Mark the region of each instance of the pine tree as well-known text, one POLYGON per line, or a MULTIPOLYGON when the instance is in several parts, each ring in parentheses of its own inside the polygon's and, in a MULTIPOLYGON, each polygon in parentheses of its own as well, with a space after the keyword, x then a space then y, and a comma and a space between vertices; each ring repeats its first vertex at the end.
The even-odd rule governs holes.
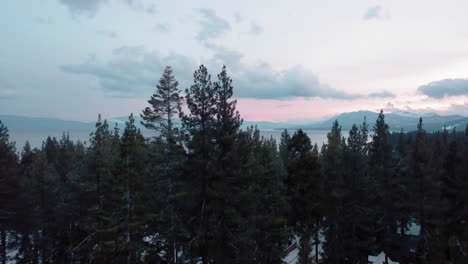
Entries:
POLYGON ((6 239, 8 230, 12 227, 12 221, 15 214, 15 208, 18 204, 17 196, 18 186, 17 178, 18 168, 18 162, 14 143, 9 142, 9 135, 8 130, 0 120, 0 241, 0 257, 2 264, 7 263, 7 239, 6 239))
POLYGON ((224 65, 221 72, 218 75, 218 81, 213 84, 214 94, 216 100, 215 143, 215 152, 216 166, 212 180, 215 211, 215 218, 220 219, 214 227, 215 231, 213 242, 214 250, 214 262, 219 263, 227 263, 233 260, 235 255, 232 245, 236 235, 237 224, 228 220, 236 217, 236 205, 232 198, 236 195, 236 191, 231 184, 239 174, 239 167, 242 165, 237 162, 236 141, 238 131, 242 121, 236 107, 236 100, 232 100, 233 91, 232 80, 228 77, 226 68, 224 65))
POLYGON ((311 233, 309 229, 309 227, 304 227, 302 231, 301 232, 300 243, 299 248, 298 259, 297 263, 301 264, 305 264, 312 263, 311 252, 311 233))
POLYGON ((106 177, 110 177, 114 153, 112 142, 111 132, 108 125, 107 120, 102 121, 100 113, 97 122, 95 126, 96 127, 95 132, 91 133, 90 144, 91 151, 90 154, 91 161, 89 162, 90 166, 89 170, 94 176, 93 182, 94 182, 92 187, 95 191, 95 195, 96 205, 97 209, 101 205, 103 197, 103 182, 106 177))
POLYGON ((367 159, 368 143, 368 126, 365 119, 359 129, 357 125, 352 126, 347 139, 347 145, 344 149, 343 160, 344 169, 346 172, 344 175, 344 183, 346 187, 344 193, 344 204, 343 223, 342 234, 345 238, 345 242, 344 246, 346 253, 346 259, 352 263, 358 263, 364 261, 369 254, 369 247, 373 244, 369 237, 369 228, 372 224, 369 220, 368 215, 369 207, 367 197, 372 190, 373 186, 369 186, 367 159))
POLYGON ((407 146, 406 135, 401 128, 401 130, 398 134, 398 139, 395 154, 396 166, 394 175, 396 184, 395 189, 395 196, 393 203, 397 213, 398 233, 402 235, 405 235, 408 225, 414 216, 414 200, 413 193, 413 179, 410 178, 411 172, 410 166, 411 162, 410 154, 411 152, 411 146, 407 146))
POLYGON ((113 206, 113 186, 115 177, 114 172, 115 163, 119 155, 120 146, 118 131, 114 129, 114 135, 110 130, 107 121, 102 119, 100 114, 95 126, 95 131, 91 134, 89 150, 86 154, 86 165, 85 172, 77 179, 78 183, 81 187, 81 196, 83 199, 80 203, 80 208, 85 208, 89 212, 82 220, 86 223, 82 229, 82 234, 75 245, 72 251, 74 256, 82 261, 93 261, 104 262, 109 261, 109 257, 113 249, 108 243, 112 238, 111 233, 108 228, 111 224, 112 220, 111 218, 113 206))
POLYGON ((466 222, 468 218, 468 213, 466 209, 466 202, 468 199, 466 190, 468 186, 468 182, 463 155, 463 143, 454 131, 451 136, 452 138, 449 144, 446 159, 444 165, 444 173, 442 179, 442 197, 448 204, 444 217, 446 226, 445 233, 447 237, 447 259, 455 263, 465 263, 468 259, 466 252, 468 237, 466 229, 466 222))
POLYGON ((376 246, 385 252, 389 252, 395 247, 396 237, 396 215, 394 206, 392 205, 392 201, 395 194, 394 181, 394 160, 392 154, 392 146, 389 140, 390 133, 388 124, 386 124, 383 111, 381 111, 374 126, 374 133, 372 136, 372 141, 369 152, 371 180, 375 185, 375 197, 377 198, 372 205, 373 211, 371 217, 374 224, 373 229, 376 240, 376 246))
POLYGON ((119 152, 107 158, 112 158, 108 167, 109 171, 102 179, 101 184, 102 199, 95 216, 97 223, 90 219, 94 227, 80 243, 82 248, 91 242, 92 248, 88 261, 98 263, 141 263, 147 250, 143 238, 148 235, 146 231, 148 224, 147 198, 144 185, 145 154, 144 139, 139 130, 135 127, 133 115, 130 116, 120 140, 119 152))
POLYGON ((311 143, 309 137, 300 129, 294 133, 289 141, 288 148, 289 155, 288 156, 289 163, 288 168, 288 176, 287 180, 288 196, 290 200, 291 216, 291 222, 295 227, 297 233, 300 237, 301 241, 299 263, 310 263, 312 250, 310 241, 314 232, 316 239, 315 255, 317 259, 318 237, 322 215, 320 211, 321 209, 321 180, 320 167, 318 163, 318 158, 313 152, 311 143))
POLYGON ((32 165, 34 155, 28 141, 27 140, 20 155, 19 174, 19 183, 20 191, 18 195, 20 201, 16 208, 15 222, 19 224, 15 228, 19 238, 19 246, 18 251, 14 258, 17 263, 37 263, 38 259, 34 260, 35 250, 33 249, 37 246, 34 242, 32 238, 37 225, 32 213, 34 197, 31 196, 31 193, 23 190, 31 190, 31 163, 32 165))
POLYGON ((232 185, 236 192, 232 197, 237 208, 232 220, 238 227, 236 231, 236 238, 233 242, 236 255, 232 263, 282 263, 287 235, 285 228, 286 220, 284 214, 286 210, 286 203, 284 195, 284 188, 282 182, 276 143, 273 139, 264 139, 260 137, 260 131, 252 127, 239 133, 238 150, 242 173, 233 179, 232 185))
POLYGON ((328 143, 323 147, 322 154, 324 181, 324 203, 323 210, 325 217, 325 222, 324 222, 326 242, 324 246, 326 261, 333 263, 341 263, 345 260, 344 243, 344 232, 342 223, 344 214, 344 206, 343 201, 345 189, 343 174, 343 156, 344 150, 343 139, 341 133, 341 127, 336 120, 332 126, 331 130, 327 135, 328 139, 328 143))
POLYGON ((259 184, 257 194, 258 195, 256 212, 262 215, 259 222, 259 230, 260 236, 257 236, 257 245, 260 263, 283 264, 282 260, 285 256, 285 245, 290 231, 286 228, 287 220, 284 214, 287 210, 287 203, 285 193, 284 179, 282 174, 281 163, 276 142, 273 138, 263 140, 263 150, 260 158, 264 173, 261 176, 256 182, 259 184))
POLYGON ((32 182, 33 180, 31 191, 35 200, 33 217, 37 217, 38 221, 37 239, 36 243, 38 244, 39 258, 41 263, 51 263, 54 258, 54 244, 57 232, 57 227, 55 220, 57 213, 56 209, 58 201, 56 198, 58 195, 58 190, 60 178, 55 168, 48 158, 48 153, 51 160, 55 160, 56 155, 54 153, 57 141, 49 137, 43 144, 41 151, 36 154, 32 164, 32 182))
POLYGON ((217 101, 215 96, 216 90, 211 82, 211 78, 205 66, 201 65, 198 70, 194 72, 194 83, 190 88, 186 90, 186 101, 188 109, 191 112, 187 115, 182 115, 183 128, 188 132, 188 159, 185 167, 186 171, 183 189, 186 195, 180 198, 186 202, 185 206, 188 214, 186 224, 191 225, 185 227, 189 230, 191 242, 191 256, 200 256, 203 264, 211 262, 213 252, 210 252, 210 246, 212 234, 211 226, 216 224, 219 219, 215 219, 215 215, 213 211, 213 195, 210 187, 214 176, 214 147, 216 136, 216 127, 215 122, 217 101))
POLYGON ((145 237, 145 224, 147 220, 145 212, 146 196, 144 190, 143 174, 144 168, 144 139, 139 130, 135 127, 133 114, 131 114, 125 128, 121 139, 120 156, 116 169, 117 180, 119 185, 117 191, 123 199, 118 203, 122 205, 115 215, 120 221, 115 225, 121 227, 116 232, 122 232, 117 239, 116 246, 117 252, 122 253, 126 260, 124 263, 128 264, 135 263, 140 263, 141 256, 144 251, 143 237, 145 237))
POLYGON ((427 215, 426 217, 427 212, 426 205, 428 198, 428 192, 427 192, 429 176, 429 155, 426 144, 426 134, 423 128, 422 118, 420 118, 417 127, 417 132, 411 155, 410 163, 411 167, 411 175, 414 179, 413 181, 414 185, 412 189, 415 204, 415 209, 417 213, 417 219, 421 228, 420 234, 422 239, 420 244, 422 245, 420 254, 425 254, 427 251, 427 246, 428 234, 426 229, 427 215))
POLYGON ((145 108, 140 116, 145 120, 141 122, 146 128, 153 129, 160 132, 161 134, 167 141, 172 143, 176 138, 176 129, 174 125, 174 117, 179 115, 181 112, 182 97, 180 95, 180 91, 178 88, 179 83, 175 78, 171 67, 167 66, 164 71, 162 76, 159 81, 159 83, 156 87, 156 91, 148 102, 152 106, 145 108))
POLYGON ((288 146, 291 136, 288 131, 288 130, 285 129, 281 134, 280 142, 279 147, 279 154, 281 161, 282 168, 284 176, 283 176, 285 180, 287 172, 288 171, 286 171, 289 164, 289 157, 288 146))
POLYGON ((180 96, 179 83, 175 78, 171 67, 167 66, 164 71, 159 83, 156 87, 156 93, 152 95, 148 102, 151 106, 144 109, 141 115, 144 121, 142 123, 146 128, 153 129, 160 132, 161 139, 165 141, 165 148, 162 155, 163 159, 153 159, 152 162, 157 163, 152 171, 150 181, 155 183, 155 189, 158 193, 153 194, 165 203, 159 205, 155 204, 155 209, 160 210, 160 224, 165 226, 161 228, 168 231, 158 231, 163 233, 167 241, 166 250, 168 257, 173 263, 177 263, 178 250, 177 245, 176 223, 175 219, 177 218, 174 197, 174 182, 177 177, 177 166, 180 166, 181 155, 183 151, 179 143, 180 139, 179 130, 176 128, 174 119, 182 113, 181 106, 183 97, 180 96))

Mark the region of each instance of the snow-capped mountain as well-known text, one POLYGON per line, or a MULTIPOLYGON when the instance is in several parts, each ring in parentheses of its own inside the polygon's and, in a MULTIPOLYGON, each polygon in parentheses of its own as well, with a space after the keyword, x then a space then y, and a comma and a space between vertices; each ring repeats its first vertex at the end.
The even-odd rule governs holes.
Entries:
MULTIPOLYGON (((392 131, 398 131, 402 129, 408 131, 416 130, 420 116, 423 120, 423 126, 428 131, 434 131, 443 129, 445 125, 449 129, 456 128, 464 130, 468 122, 468 118, 460 115, 450 115, 444 116, 433 113, 420 114, 404 111, 398 111, 386 114, 385 115, 385 120, 392 131)), ((370 129, 371 129, 378 116, 378 112, 366 111, 358 111, 354 112, 344 113, 318 123, 309 124, 309 125, 302 128, 315 129, 330 129, 334 121, 337 120, 344 130, 349 130, 353 124, 361 125, 365 117, 370 129)))

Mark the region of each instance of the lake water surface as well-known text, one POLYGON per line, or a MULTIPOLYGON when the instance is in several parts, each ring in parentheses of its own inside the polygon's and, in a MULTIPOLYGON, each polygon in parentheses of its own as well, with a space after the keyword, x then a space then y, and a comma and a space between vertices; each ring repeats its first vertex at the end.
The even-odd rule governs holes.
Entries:
MULTIPOLYGON (((10 131, 10 141, 16 142, 16 148, 19 152, 22 149, 26 141, 28 140, 32 148, 36 147, 39 148, 42 146, 42 142, 49 136, 58 138, 59 140, 62 136, 63 132, 57 131, 36 131, 32 132, 22 131, 10 131)), ((312 144, 316 143, 320 146, 327 141, 327 135, 328 131, 322 130, 304 130, 311 139, 312 144)), ((89 141, 91 131, 85 130, 72 130, 68 132, 71 140, 75 141, 79 140, 82 142, 86 142, 87 146, 89 141)), ((279 144, 281 136, 282 130, 261 130, 261 135, 264 137, 273 137, 277 142, 279 144)), ((150 131, 143 131, 144 137, 149 137, 155 135, 150 131)), ((290 130, 291 135, 295 130, 290 130)))

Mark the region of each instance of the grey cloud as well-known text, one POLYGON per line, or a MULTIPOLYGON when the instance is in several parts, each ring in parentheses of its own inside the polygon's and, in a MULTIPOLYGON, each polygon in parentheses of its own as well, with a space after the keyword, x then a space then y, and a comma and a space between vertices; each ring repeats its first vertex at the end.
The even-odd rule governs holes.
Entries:
POLYGON ((237 23, 241 23, 244 19, 244 17, 238 12, 237 11, 234 15, 235 21, 237 23))
POLYGON ((382 92, 377 92, 368 94, 367 96, 371 98, 392 98, 396 97, 396 95, 388 91, 384 91, 382 92))
POLYGON ((149 5, 151 6, 145 8, 146 13, 150 14, 151 15, 157 14, 156 13, 156 8, 154 4, 149 5))
POLYGON ((464 116, 468 116, 468 101, 467 103, 456 105, 458 104, 451 104, 451 105, 447 111, 447 114, 459 114, 464 116))
POLYGON ((109 92, 112 96, 121 97, 146 97, 153 92, 154 86, 159 78, 166 65, 172 66, 175 75, 182 84, 189 84, 188 79, 183 79, 191 77, 196 65, 193 61, 186 57, 174 54, 163 56, 156 52, 147 52, 143 47, 121 47, 113 51, 113 57, 108 63, 100 63, 95 60, 90 60, 81 64, 73 65, 65 65, 61 66, 61 70, 68 73, 83 74, 95 77, 104 91, 109 92))
POLYGON ((198 10, 202 17, 202 20, 199 21, 201 27, 200 31, 196 34, 196 39, 200 41, 206 41, 218 38, 231 29, 230 24, 224 19, 220 17, 215 14, 214 10, 206 8, 198 10))
POLYGON ((2 81, 2 83, 0 83, 0 100, 4 100, 11 99, 15 98, 17 95, 15 90, 11 88, 12 87, 5 82, 7 81, 2 81))
POLYGON ((146 4, 145 1, 141 0, 123 0, 128 6, 136 10, 143 11, 150 15, 154 15, 156 12, 156 7, 154 3, 152 3, 146 4))
POLYGON ((16 92, 14 90, 10 89, 0 89, 0 100, 4 100, 11 99, 16 97, 16 92))
POLYGON ((262 64, 255 66, 248 66, 240 72, 233 74, 234 84, 236 88, 236 97, 250 97, 262 99, 286 99, 294 97, 315 97, 341 99, 356 99, 360 95, 351 94, 340 91, 320 82, 318 78, 312 73, 303 67, 299 65, 293 67, 282 71, 275 71, 267 64, 262 64))
POLYGON ((258 35, 262 33, 263 31, 263 27, 258 24, 257 24, 253 22, 251 22, 251 26, 250 31, 251 34, 258 35))
POLYGON ((54 22, 54 20, 52 18, 48 17, 37 17, 33 20, 38 24, 45 24, 43 25, 49 24, 53 24, 54 22))
POLYGON ((367 12, 363 15, 362 19, 365 20, 378 19, 382 17, 381 14, 381 6, 372 6, 374 7, 370 7, 365 11, 367 12))
POLYGON ((215 69, 224 64, 227 66, 233 79, 235 90, 235 96, 239 97, 263 99, 286 99, 294 97, 314 97, 344 99, 355 99, 360 97, 360 95, 343 92, 337 90, 319 82, 318 78, 314 74, 303 67, 298 65, 283 71, 276 71, 269 65, 265 63, 254 65, 248 65, 242 62, 242 54, 236 51, 227 49, 222 46, 210 44, 204 45, 214 51, 213 56, 208 63, 209 67, 215 69))
POLYGON ((166 24, 157 24, 156 26, 155 24, 154 30, 155 30, 161 33, 168 33, 169 31, 168 25, 166 24))
POLYGON ((243 55, 239 52, 233 50, 229 50, 224 47, 224 46, 207 43, 205 43, 205 47, 212 50, 213 52, 213 56, 210 61, 209 63, 213 65, 223 65, 229 66, 230 70, 237 71, 241 70, 244 66, 241 61, 243 55))
POLYGON ((434 98, 440 99, 446 96, 453 96, 468 95, 468 79, 458 78, 460 79, 446 79, 432 82, 428 84, 420 86, 418 89, 419 92, 428 96, 434 98))
MULTIPOLYGON (((165 66, 170 65, 174 70, 174 74, 181 84, 181 88, 185 88, 192 84, 193 71, 198 67, 196 62, 187 57, 175 54, 164 56, 156 52, 150 52, 141 47, 122 47, 113 51, 113 58, 105 64, 92 59, 77 65, 61 65, 61 70, 68 73, 89 75, 96 78, 102 89, 114 96, 125 97, 146 97, 151 93, 165 66)), ((310 71, 299 65, 282 71, 276 71, 267 64, 248 65, 242 62, 242 54, 236 51, 229 50, 221 46, 207 45, 214 53, 213 57, 204 62, 214 77, 225 63, 228 68, 229 74, 233 79, 235 90, 235 96, 239 98, 275 99, 279 100, 296 97, 314 97, 344 99, 356 99, 362 96, 339 91, 324 84, 310 71)))
POLYGON ((0 100, 14 99, 14 98, 18 97, 18 90, 17 79, 13 78, 13 79, 5 72, 0 72, 0 100))
MULTIPOLYGON (((69 10, 72 15, 82 15, 86 16, 90 18, 94 17, 96 15, 103 4, 108 2, 108 0, 59 0, 63 5, 67 6, 69 10)), ((150 15, 154 15, 156 12, 156 6, 152 3, 147 4, 142 0, 118 0, 127 5, 134 10, 143 11, 150 15)))
POLYGON ((104 36, 109 38, 114 39, 118 38, 118 34, 117 33, 113 31, 103 30, 98 30, 96 33, 99 35, 104 36))
POLYGON ((390 112, 401 111, 401 109, 395 107, 395 105, 391 102, 387 102, 387 103, 383 110, 386 112, 390 112))
POLYGON ((85 15, 89 17, 94 17, 103 3, 107 2, 107 0, 59 0, 61 1, 59 2, 68 7, 69 11, 74 15, 85 15))
POLYGON ((417 115, 430 115, 436 113, 442 115, 457 115, 468 116, 468 103, 456 104, 450 104, 448 108, 443 110, 431 108, 432 107, 418 108, 411 108, 411 102, 407 102, 407 105, 401 107, 397 107, 392 103, 388 102, 385 108, 384 107, 384 112, 394 112, 401 111, 413 113, 417 115))

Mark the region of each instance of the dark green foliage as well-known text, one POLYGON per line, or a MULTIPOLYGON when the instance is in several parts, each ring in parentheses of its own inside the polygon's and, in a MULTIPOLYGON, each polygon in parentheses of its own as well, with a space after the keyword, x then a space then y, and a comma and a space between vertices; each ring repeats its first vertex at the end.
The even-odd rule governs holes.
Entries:
POLYGON ((16 214, 19 200, 17 195, 19 190, 18 185, 17 173, 18 167, 18 159, 15 150, 14 143, 9 142, 9 135, 8 130, 0 120, 0 241, 0 259, 3 263, 7 263, 7 240, 6 238, 8 230, 12 228, 11 224, 16 214))
POLYGON ((462 132, 452 131, 426 132, 421 119, 414 132, 390 132, 383 113, 379 114, 370 136, 366 119, 361 126, 354 125, 347 136, 343 135, 339 123, 335 121, 324 146, 313 145, 305 131, 283 132, 279 144, 274 139, 261 137, 259 130, 253 127, 240 131, 242 120, 237 110, 232 81, 224 66, 214 82, 203 64, 194 74, 193 84, 183 97, 179 96, 178 84, 169 66, 165 70, 155 91, 142 115, 145 127, 161 132, 156 136, 146 140, 137 128, 132 114, 121 131, 117 125, 113 129, 99 116, 88 145, 72 141, 66 133, 60 138, 47 138, 40 149, 32 149, 28 142, 18 155, 5 127, 0 121, 0 263, 12 262, 29 264, 50 263, 245 263, 283 264, 289 246, 298 248, 297 263, 367 263, 367 256, 385 251, 394 260, 404 263, 468 263, 468 127, 462 132), (421 226, 421 234, 416 234, 416 246, 412 252, 403 242, 409 238, 415 239, 408 228, 415 224, 421 226), (182 113, 181 106, 184 98, 188 112, 182 113), (181 117, 182 127, 176 125, 176 115, 181 117))
POLYGON ((346 253, 346 258, 352 263, 358 263, 366 259, 373 242, 369 239, 371 232, 369 228, 372 224, 370 217, 372 209, 368 201, 372 199, 373 186, 370 183, 368 172, 368 158, 367 156, 368 146, 367 142, 368 138, 368 126, 365 119, 359 129, 355 124, 350 130, 343 156, 344 167, 346 172, 344 175, 344 185, 348 187, 344 190, 344 215, 346 220, 343 224, 344 226, 343 231, 345 239, 344 246, 346 253))
POLYGON ((147 189, 156 202, 149 203, 151 211, 155 213, 152 218, 153 223, 157 225, 158 229, 162 229, 165 231, 159 231, 165 239, 165 243, 158 245, 158 247, 169 253, 168 258, 170 261, 177 262, 178 250, 178 240, 182 239, 177 227, 178 211, 176 200, 175 186, 179 177, 181 164, 184 157, 184 151, 180 143, 180 131, 175 125, 175 118, 181 114, 181 106, 183 98, 180 94, 178 87, 178 82, 173 75, 171 67, 167 66, 165 69, 157 87, 156 92, 148 102, 152 107, 146 107, 141 116, 145 122, 141 122, 147 128, 159 131, 160 135, 152 142, 150 156, 149 160, 152 164, 151 169, 146 171, 146 179, 152 187, 147 189))
POLYGON ((371 207, 374 211, 370 218, 373 220, 374 225, 373 229, 377 247, 382 248, 385 252, 389 252, 395 247, 394 243, 397 229, 395 215, 396 210, 392 201, 396 194, 394 181, 395 177, 395 164, 392 152, 392 146, 390 143, 390 134, 388 126, 385 122, 383 111, 381 111, 374 126, 374 133, 372 137, 369 154, 370 162, 370 176, 371 184, 375 184, 375 195, 376 199, 371 207))
POLYGON ((322 216, 321 211, 321 178, 320 167, 318 161, 318 157, 314 152, 309 138, 302 130, 298 130, 294 134, 288 141, 288 164, 287 169, 288 177, 286 182, 287 188, 287 197, 289 197, 290 209, 290 222, 300 237, 301 241, 299 263, 310 263, 311 255, 311 240, 314 233, 318 236, 322 216))
POLYGON ((194 74, 194 83, 190 88, 186 90, 186 101, 190 114, 182 116, 183 128, 188 132, 187 136, 188 140, 188 156, 184 178, 185 184, 181 187, 185 196, 180 198, 191 202, 186 204, 185 211, 190 215, 185 222, 186 227, 189 231, 192 242, 191 255, 201 256, 203 264, 210 262, 214 254, 213 250, 214 246, 213 240, 214 234, 214 230, 210 227, 219 225, 219 211, 216 211, 215 197, 216 193, 212 188, 215 180, 215 166, 214 162, 216 158, 215 154, 216 128, 215 124, 216 108, 216 100, 215 96, 216 90, 211 81, 211 77, 208 73, 207 69, 202 65, 194 74))
POLYGON ((428 191, 430 179, 427 178, 431 176, 429 165, 428 167, 430 156, 426 144, 425 132, 423 128, 422 118, 420 118, 417 128, 417 133, 410 156, 410 163, 411 165, 409 173, 409 177, 413 177, 413 180, 408 187, 413 195, 415 201, 414 208, 418 213, 418 217, 417 218, 421 227, 421 231, 420 231, 422 239, 421 248, 421 254, 427 250, 427 238, 428 234, 426 229, 427 221, 427 209, 428 191))
POLYGON ((182 97, 179 95, 178 82, 173 75, 172 67, 167 66, 164 71, 162 77, 160 78, 159 83, 156 87, 156 93, 152 95, 150 100, 148 102, 151 106, 144 109, 141 115, 144 121, 142 124, 147 128, 159 131, 162 135, 168 139, 175 140, 174 117, 177 117, 181 112, 182 97))
POLYGON ((238 158, 238 150, 236 144, 238 131, 242 121, 239 114, 236 109, 236 101, 231 99, 233 93, 232 80, 228 77, 226 68, 224 65, 221 72, 218 76, 218 81, 213 84, 215 90, 216 106, 215 138, 214 169, 214 174, 212 180, 212 191, 214 202, 213 206, 216 211, 217 224, 214 228, 214 254, 213 259, 215 263, 225 263, 232 262, 235 257, 235 248, 231 245, 236 242, 238 229, 236 218, 240 218, 236 209, 237 205, 233 198, 236 193, 235 188, 230 183, 236 181, 240 174, 238 158))
POLYGON ((326 240, 325 247, 325 257, 327 262, 334 263, 343 263, 345 257, 345 247, 344 226, 342 222, 344 219, 344 199, 346 188, 344 181, 344 169, 343 165, 344 141, 341 134, 341 128, 336 120, 328 134, 328 143, 323 148, 322 155, 324 182, 324 198, 323 213, 326 217, 324 223, 326 240))

